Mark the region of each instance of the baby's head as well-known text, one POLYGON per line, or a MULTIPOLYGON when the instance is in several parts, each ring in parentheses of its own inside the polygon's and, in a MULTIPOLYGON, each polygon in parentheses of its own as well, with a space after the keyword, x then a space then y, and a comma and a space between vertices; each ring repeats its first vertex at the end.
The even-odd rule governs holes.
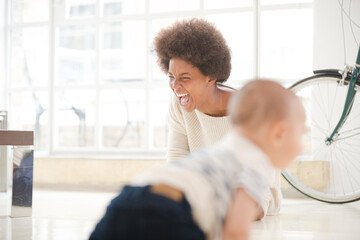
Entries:
POLYGON ((305 112, 300 100, 292 91, 283 87, 279 84, 275 82, 267 80, 255 80, 248 83, 232 97, 228 110, 236 130, 250 139, 264 151, 269 157, 275 167, 280 168, 286 167, 302 150, 302 135, 304 131, 305 116, 305 112))

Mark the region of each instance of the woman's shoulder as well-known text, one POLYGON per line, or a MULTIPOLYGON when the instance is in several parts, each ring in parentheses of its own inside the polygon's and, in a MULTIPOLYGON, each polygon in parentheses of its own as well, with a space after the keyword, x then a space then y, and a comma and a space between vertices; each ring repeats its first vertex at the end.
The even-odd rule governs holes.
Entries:
POLYGON ((239 91, 235 88, 231 87, 231 86, 220 83, 216 83, 217 87, 222 90, 232 92, 239 91))

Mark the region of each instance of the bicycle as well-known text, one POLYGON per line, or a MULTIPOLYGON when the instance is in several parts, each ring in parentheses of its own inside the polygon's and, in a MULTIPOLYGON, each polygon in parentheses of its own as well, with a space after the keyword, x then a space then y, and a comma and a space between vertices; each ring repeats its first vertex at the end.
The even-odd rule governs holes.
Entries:
POLYGON ((355 66, 353 67, 346 66, 344 70, 328 69, 314 71, 314 75, 297 82, 290 87, 302 101, 306 112, 306 132, 304 138, 305 148, 303 153, 289 168, 284 170, 282 174, 289 184, 302 193, 311 198, 330 203, 345 203, 355 201, 360 199, 360 92, 360 49, 360 45, 355 66))

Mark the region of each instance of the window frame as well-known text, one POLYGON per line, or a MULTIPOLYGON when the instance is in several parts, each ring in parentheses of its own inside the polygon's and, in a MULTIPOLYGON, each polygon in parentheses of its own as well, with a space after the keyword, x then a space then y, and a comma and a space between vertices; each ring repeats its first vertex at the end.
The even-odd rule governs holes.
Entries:
POLYGON ((59 21, 54 19, 55 14, 53 5, 56 0, 49 0, 49 18, 47 22, 29 23, 11 23, 11 0, 5 1, 5 26, 4 30, 6 59, 5 60, 5 70, 4 93, 3 98, 4 106, 9 109, 9 97, 12 92, 35 91, 44 91, 48 92, 49 111, 47 112, 49 121, 47 126, 49 146, 46 152, 37 152, 37 156, 48 157, 97 157, 112 158, 115 156, 118 158, 148 158, 152 159, 157 158, 165 158, 165 149, 156 149, 152 148, 150 143, 153 139, 154 132, 151 128, 150 117, 150 91, 154 89, 164 88, 168 88, 167 82, 151 82, 151 75, 152 68, 151 61, 151 52, 148 51, 145 58, 145 74, 143 82, 133 82, 135 83, 124 82, 108 84, 101 83, 101 52, 100 45, 101 31, 100 26, 105 23, 120 22, 132 20, 145 20, 145 40, 147 49, 151 41, 151 21, 161 19, 184 17, 199 17, 203 18, 208 15, 219 14, 249 12, 253 13, 254 45, 253 74, 254 78, 260 77, 260 73, 261 67, 259 62, 260 50, 260 20, 262 12, 275 10, 312 9, 313 2, 269 5, 260 5, 260 0, 253 0, 252 6, 248 7, 225 8, 221 9, 205 9, 204 4, 204 0, 200 0, 200 9, 188 11, 171 12, 151 13, 149 0, 145 0, 145 13, 141 14, 132 14, 106 17, 101 15, 102 5, 100 0, 95 0, 95 17, 83 19, 75 19, 59 21), (55 98, 56 92, 60 89, 66 90, 73 89, 94 89, 96 92, 96 101, 95 112, 99 113, 100 109, 100 92, 104 90, 118 88, 133 88, 131 87, 145 89, 145 102, 146 106, 145 115, 145 147, 142 149, 105 149, 101 147, 101 133, 100 128, 101 124, 99 114, 96 114, 95 125, 95 146, 90 148, 55 148, 55 127, 54 123, 55 119, 55 98), (67 86, 59 87, 55 86, 55 69, 56 29, 60 26, 79 24, 85 24, 92 23, 96 25, 95 43, 96 61, 96 80, 94 85, 67 86), (10 87, 8 83, 10 76, 11 36, 10 32, 15 29, 28 28, 31 27, 47 27, 49 36, 49 82, 47 87, 10 87))

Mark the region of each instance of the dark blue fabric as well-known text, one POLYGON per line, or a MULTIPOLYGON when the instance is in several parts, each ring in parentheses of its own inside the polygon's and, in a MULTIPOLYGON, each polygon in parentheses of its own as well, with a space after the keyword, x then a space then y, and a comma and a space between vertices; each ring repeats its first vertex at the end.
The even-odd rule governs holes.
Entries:
POLYGON ((31 207, 32 205, 33 182, 33 151, 31 151, 24 156, 19 166, 13 166, 13 183, 12 200, 12 204, 16 206, 31 207))
POLYGON ((149 186, 141 187, 125 186, 120 194, 114 199, 113 199, 108 207, 104 217, 100 221, 91 235, 90 240, 165 240, 205 240, 205 235, 194 222, 192 217, 190 205, 185 198, 180 202, 176 202, 168 198, 153 193, 149 190, 149 186))

